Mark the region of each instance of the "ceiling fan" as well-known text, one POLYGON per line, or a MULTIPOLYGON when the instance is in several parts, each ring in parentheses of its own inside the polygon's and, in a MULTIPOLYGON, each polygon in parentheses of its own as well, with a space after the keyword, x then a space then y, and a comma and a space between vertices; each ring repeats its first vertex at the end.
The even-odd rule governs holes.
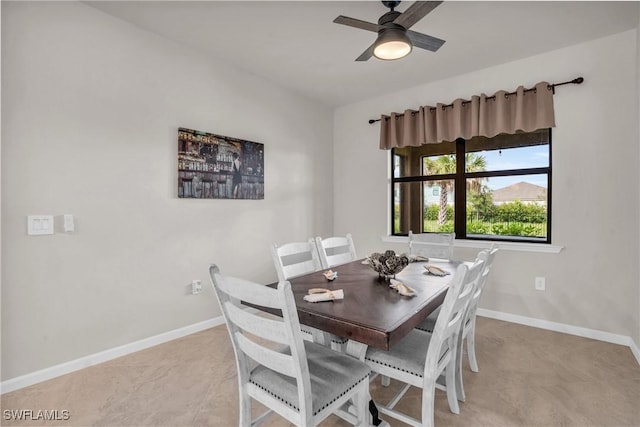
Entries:
POLYGON ((366 61, 372 56, 385 60, 399 59, 409 54, 413 46, 436 52, 446 41, 408 29, 415 24, 439 5, 443 1, 416 1, 404 12, 399 12, 394 10, 401 1, 381 1, 390 11, 381 16, 376 24, 340 15, 332 22, 379 33, 376 41, 355 60, 358 61, 366 61))

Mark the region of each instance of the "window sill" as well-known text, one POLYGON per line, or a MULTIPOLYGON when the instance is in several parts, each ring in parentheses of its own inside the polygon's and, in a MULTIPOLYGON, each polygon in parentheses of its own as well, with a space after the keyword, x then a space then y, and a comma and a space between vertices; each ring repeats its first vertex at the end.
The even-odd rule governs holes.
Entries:
MULTIPOLYGON (((490 247, 495 242, 501 250, 514 251, 531 252, 546 253, 560 253, 564 248, 563 246, 548 244, 537 243, 517 242, 492 241, 484 240, 468 240, 456 239, 453 247, 474 248, 485 249, 490 247)), ((408 244, 408 236, 382 236, 381 240, 386 243, 401 243, 408 244)))

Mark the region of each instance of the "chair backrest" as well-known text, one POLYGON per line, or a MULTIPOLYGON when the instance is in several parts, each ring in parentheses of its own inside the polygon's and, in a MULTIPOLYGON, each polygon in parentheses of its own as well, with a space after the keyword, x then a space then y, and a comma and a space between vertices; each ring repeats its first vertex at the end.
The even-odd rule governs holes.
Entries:
POLYGON ((480 299, 492 266, 493 261, 498 250, 497 245, 493 244, 491 248, 482 251, 478 254, 478 258, 484 261, 483 267, 469 303, 466 316, 465 315, 464 328, 466 329, 470 327, 470 323, 475 317, 480 299))
POLYGON ((461 324, 465 317, 468 305, 481 274, 484 262, 481 258, 476 260, 469 268, 464 264, 459 265, 450 284, 435 325, 426 357, 425 372, 425 377, 430 376, 435 372, 441 372, 441 369, 434 369, 446 360, 445 356, 449 353, 454 354, 456 348, 456 344, 460 331, 461 324))
POLYGON ((450 260, 453 258, 453 251, 454 247, 455 233, 427 233, 415 234, 411 231, 409 231, 409 254, 413 256, 424 256, 422 257, 450 260))
POLYGON ((356 260, 357 256, 354 243, 351 234, 348 234, 344 237, 331 237, 323 239, 320 236, 315 239, 321 262, 322 268, 326 268, 356 260))
POLYGON ((312 238, 305 242, 299 242, 287 243, 280 246, 273 244, 271 248, 272 257, 278 276, 279 281, 283 281, 298 276, 321 270, 322 268, 315 242, 312 238))
POLYGON ((479 281, 479 285, 478 287, 481 294, 487 282, 488 277, 490 273, 495 256, 499 249, 497 245, 493 244, 490 249, 485 250, 488 254, 483 269, 481 277, 479 281))
POLYGON ((312 399, 308 364, 300 328, 299 321, 290 283, 286 281, 281 281, 276 289, 241 279, 221 275, 217 265, 211 265, 209 269, 211 280, 222 310, 232 342, 237 362, 239 388, 241 393, 246 392, 260 401, 265 402, 259 395, 269 393, 249 382, 250 374, 257 364, 271 370, 293 378, 297 385, 300 418, 305 419, 312 410, 312 399), (262 317, 257 310, 248 310, 241 305, 242 301, 261 306, 281 310, 282 317, 262 317), (277 351, 284 345, 288 346, 289 351, 277 351))

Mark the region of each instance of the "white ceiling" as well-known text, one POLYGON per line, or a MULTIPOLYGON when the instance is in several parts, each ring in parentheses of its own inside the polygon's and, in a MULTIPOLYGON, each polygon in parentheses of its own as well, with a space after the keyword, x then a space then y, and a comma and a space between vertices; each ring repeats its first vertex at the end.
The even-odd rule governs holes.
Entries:
MULTIPOLYGON (((416 49, 406 58, 396 61, 381 61, 373 58, 366 62, 353 61, 375 40, 375 33, 332 23, 335 16, 342 15, 372 22, 388 10, 378 1, 292 1, 288 2, 252 1, 86 1, 89 5, 137 26, 188 46, 219 61, 227 62, 330 106, 344 105, 374 96, 515 60, 634 28, 638 25, 638 2, 541 2, 517 2, 446 1, 411 28, 447 41, 437 53, 416 49)), ((412 2, 401 2, 397 10, 404 11, 412 2)))

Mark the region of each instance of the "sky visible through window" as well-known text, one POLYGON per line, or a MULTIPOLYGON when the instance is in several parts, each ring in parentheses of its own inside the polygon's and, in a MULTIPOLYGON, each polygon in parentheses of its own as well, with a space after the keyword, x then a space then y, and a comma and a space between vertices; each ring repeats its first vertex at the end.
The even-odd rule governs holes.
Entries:
MULTIPOLYGON (((549 163, 549 145, 538 145, 536 146, 522 147, 499 150, 492 150, 477 152, 473 153, 485 157, 487 171, 518 169, 541 167, 547 167, 549 163)), ((527 175, 523 176, 493 177, 486 180, 485 183, 490 189, 494 190, 508 186, 523 181, 546 188, 547 186, 547 179, 546 175, 527 175)))
MULTIPOLYGON (((513 148, 498 150, 488 150, 476 152, 472 154, 483 156, 486 162, 486 171, 490 171, 523 169, 541 167, 547 167, 549 163, 549 145, 538 145, 533 146, 513 148)), ((486 185, 492 190, 503 188, 523 181, 546 188, 547 188, 547 178, 545 173, 540 175, 525 175, 501 177, 492 177, 484 180, 484 185, 486 185)), ((394 176, 400 176, 399 168, 400 158, 396 156, 394 159, 394 176)), ((433 156, 428 158, 435 159, 439 156, 433 156)))

